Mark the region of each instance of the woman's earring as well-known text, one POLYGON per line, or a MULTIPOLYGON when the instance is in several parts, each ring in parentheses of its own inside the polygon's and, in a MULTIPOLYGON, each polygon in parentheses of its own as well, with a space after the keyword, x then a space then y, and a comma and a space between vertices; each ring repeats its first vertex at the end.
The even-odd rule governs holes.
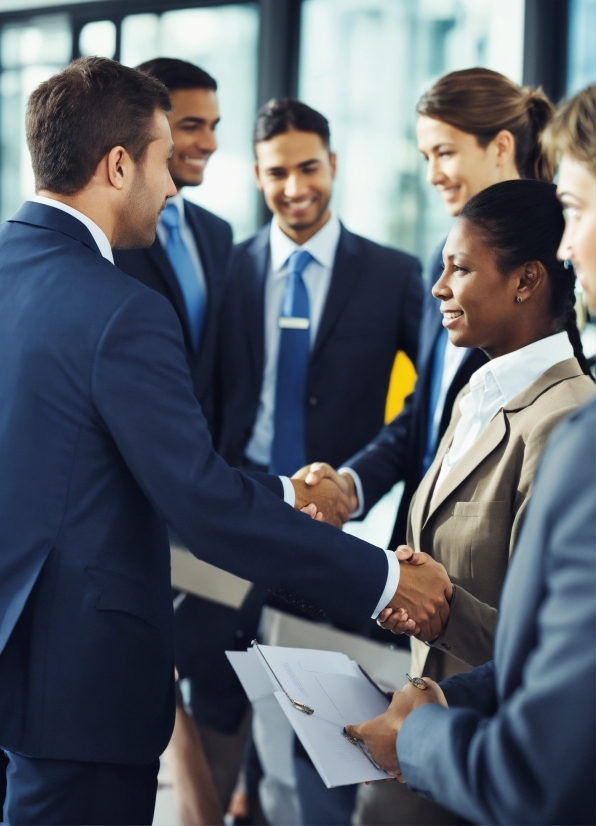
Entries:
POLYGON ((518 303, 522 303, 523 300, 521 296, 518 295, 516 298, 516 300, 518 303))

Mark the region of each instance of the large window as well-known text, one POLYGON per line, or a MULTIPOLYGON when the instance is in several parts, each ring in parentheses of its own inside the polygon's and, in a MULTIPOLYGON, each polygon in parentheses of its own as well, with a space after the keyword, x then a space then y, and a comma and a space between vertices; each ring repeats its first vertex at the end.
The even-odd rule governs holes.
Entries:
POLYGON ((450 224, 437 194, 424 181, 424 169, 415 143, 415 105, 418 98, 434 79, 446 72, 482 64, 498 70, 520 82, 522 69, 524 0, 304 0, 302 16, 302 49, 300 67, 300 97, 330 119, 333 145, 338 152, 338 176, 334 199, 339 215, 353 231, 418 254, 426 263, 450 224))
MULTIPOLYGON (((41 17, 3 26, 0 30, 0 113, 1 133, 0 178, 0 220, 10 217, 34 190, 29 158, 24 135, 24 115, 27 97, 39 83, 68 64, 73 54, 118 57, 123 63, 133 66, 156 56, 178 57, 198 64, 216 78, 222 119, 218 129, 219 148, 207 166, 204 182, 200 187, 186 189, 184 195, 232 222, 236 241, 248 237, 257 229, 257 195, 252 176, 252 129, 257 103, 256 98, 259 16, 257 3, 241 3, 207 8, 168 10, 158 14, 136 14, 114 19, 88 19, 78 26, 76 16, 64 14, 41 17)), ((163 7, 169 9, 177 4, 169 0, 163 7)))
POLYGON ((567 86, 567 94, 573 94, 590 84, 596 82, 596 0, 570 0, 569 17, 567 86))

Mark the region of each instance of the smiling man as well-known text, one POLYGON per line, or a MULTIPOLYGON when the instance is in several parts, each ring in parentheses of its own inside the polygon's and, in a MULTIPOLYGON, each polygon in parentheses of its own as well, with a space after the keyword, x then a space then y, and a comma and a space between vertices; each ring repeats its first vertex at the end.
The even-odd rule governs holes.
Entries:
POLYGON ((173 108, 168 118, 175 148, 168 167, 176 189, 159 221, 156 240, 149 248, 140 250, 119 250, 115 252, 115 263, 121 269, 166 297, 174 307, 183 330, 187 359, 191 373, 195 394, 209 425, 212 426, 212 381, 218 317, 221 301, 224 278, 232 245, 232 230, 227 222, 182 197, 181 188, 200 186, 207 162, 217 148, 216 129, 220 119, 217 97, 217 83, 207 72, 188 62, 172 58, 157 58, 139 65, 139 70, 160 80, 170 92, 173 108))

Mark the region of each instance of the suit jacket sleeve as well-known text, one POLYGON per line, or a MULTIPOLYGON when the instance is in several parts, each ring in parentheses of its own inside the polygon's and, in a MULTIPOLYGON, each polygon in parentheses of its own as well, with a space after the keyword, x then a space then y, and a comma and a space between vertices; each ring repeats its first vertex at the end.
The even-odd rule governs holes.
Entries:
POLYGON ((285 504, 263 486, 230 467, 214 452, 200 407, 193 394, 178 322, 169 303, 150 290, 136 292, 120 305, 107 324, 97 346, 91 377, 92 399, 123 460, 154 507, 173 526, 192 553, 213 564, 280 593, 312 616, 331 618, 359 629, 370 617, 387 583, 387 560, 384 551, 315 521, 285 504))
MULTIPOLYGON (((596 640, 596 570, 594 552, 596 545, 596 449, 594 432, 574 432, 572 423, 557 432, 545 455, 505 589, 508 612, 502 616, 497 648, 496 671, 501 699, 497 713, 489 715, 461 708, 447 709, 429 705, 416 710, 406 719, 398 737, 397 746, 402 772, 410 786, 476 823, 594 823, 596 640), (524 625, 519 626, 514 607, 527 597, 516 590, 515 568, 532 564, 536 577, 544 582, 537 612, 528 612, 524 625), (528 648, 516 679, 500 674, 501 632, 506 630, 510 639, 528 639, 528 648)), ((474 680, 475 671, 460 678, 474 680)))
MULTIPOLYGON (((459 586, 454 586, 454 590, 449 619, 444 631, 430 644, 449 651, 451 655, 476 668, 494 657, 494 641, 498 612, 496 608, 483 602, 459 586)), ((574 408, 560 408, 539 421, 529 434, 524 453, 524 458, 513 503, 514 516, 509 547, 510 559, 514 551, 524 520, 539 462, 549 436, 557 423, 574 408)))

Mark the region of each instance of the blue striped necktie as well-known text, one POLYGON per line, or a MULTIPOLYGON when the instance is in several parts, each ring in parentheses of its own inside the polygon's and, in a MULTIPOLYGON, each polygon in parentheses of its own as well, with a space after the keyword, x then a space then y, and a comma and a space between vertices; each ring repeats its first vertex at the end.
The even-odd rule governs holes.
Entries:
POLYGON ((168 231, 166 247, 166 253, 179 282, 185 303, 190 328, 193 347, 197 351, 199 342, 204 313, 205 297, 197 272, 180 231, 180 213, 175 203, 169 203, 163 211, 160 219, 168 231))
POLYGON ((288 262, 289 271, 281 315, 279 319, 280 337, 278 358, 274 418, 274 432, 271 454, 270 472, 290 476, 305 464, 304 435, 304 398, 310 351, 310 313, 308 293, 303 278, 303 272, 314 257, 305 250, 292 253, 288 262))

